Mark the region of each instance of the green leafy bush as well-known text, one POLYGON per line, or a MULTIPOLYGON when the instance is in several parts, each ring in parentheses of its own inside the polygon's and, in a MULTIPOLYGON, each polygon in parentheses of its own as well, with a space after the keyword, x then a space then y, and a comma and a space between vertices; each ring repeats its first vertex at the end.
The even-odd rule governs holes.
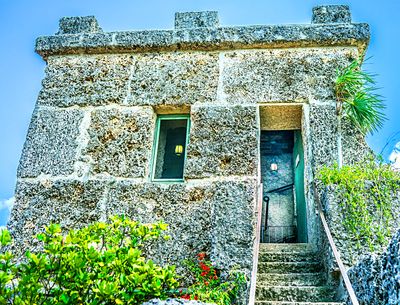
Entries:
MULTIPOLYGON (((145 241, 156 239, 161 236, 168 238, 163 231, 167 229, 167 225, 163 223, 151 224, 147 225, 121 217, 112 217, 110 223, 101 222, 92 224, 83 229, 70 231, 67 235, 63 236, 59 225, 51 225, 46 228, 45 232, 37 235, 37 239, 43 243, 43 251, 35 253, 27 252, 25 260, 19 264, 15 264, 13 254, 8 251, 0 253, 0 304, 90 304, 94 305, 103 304, 137 304, 155 297, 163 299, 167 297, 171 289, 175 289, 178 285, 174 266, 161 267, 146 259, 142 255, 142 249, 145 241)), ((9 232, 3 229, 0 234, 1 246, 6 246, 12 241, 9 232)))
POLYGON ((206 259, 206 254, 203 252, 198 254, 196 261, 186 261, 189 272, 194 280, 194 284, 189 287, 180 297, 189 300, 191 299, 198 300, 209 303, 214 303, 220 305, 229 305, 234 302, 245 282, 245 277, 243 273, 232 270, 226 279, 222 280, 219 270, 214 267, 211 261, 206 259))
POLYGON ((318 178, 325 186, 332 185, 336 185, 336 193, 340 207, 340 212, 343 216, 343 222, 345 227, 350 234, 358 247, 367 244, 372 251, 383 245, 387 238, 391 236, 390 224, 394 218, 399 216, 393 214, 392 208, 393 200, 400 190, 400 174, 392 170, 389 165, 376 161, 372 157, 366 160, 350 166, 344 166, 340 168, 336 165, 332 167, 325 167, 321 169, 318 178))

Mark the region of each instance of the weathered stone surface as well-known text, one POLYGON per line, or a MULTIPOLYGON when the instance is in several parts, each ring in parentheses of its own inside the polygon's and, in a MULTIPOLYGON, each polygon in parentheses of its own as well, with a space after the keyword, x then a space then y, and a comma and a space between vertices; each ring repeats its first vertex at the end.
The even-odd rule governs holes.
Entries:
POLYGON ((41 174, 47 174, 55 176, 60 175, 70 175, 74 170, 74 164, 78 145, 76 140, 79 134, 79 129, 83 116, 82 111, 77 110, 54 111, 43 109, 36 109, 31 122, 19 166, 17 176, 20 177, 35 177, 41 174))
POLYGON ((127 95, 128 83, 132 61, 130 55, 93 55, 91 56, 62 56, 52 57, 48 59, 48 65, 46 69, 46 76, 42 83, 43 87, 39 95, 38 104, 41 105, 64 107, 75 105, 83 106, 90 105, 94 106, 115 103, 122 103, 127 95))
POLYGON ((400 284, 399 280, 400 276, 400 230, 393 237, 388 247, 384 253, 378 256, 373 254, 366 255, 359 263, 349 270, 349 276, 352 281, 357 296, 360 301, 360 304, 377 305, 385 304, 390 305, 396 305, 400 303, 400 284))
POLYGON ((170 298, 166 300, 154 299, 150 300, 144 303, 141 304, 144 305, 181 305, 185 304, 190 305, 200 305, 211 304, 193 300, 177 299, 172 299, 170 298))
POLYGON ((102 32, 102 29, 100 28, 96 19, 94 16, 87 16, 83 17, 64 17, 60 19, 59 24, 59 32, 55 35, 70 34, 85 33, 89 33, 102 32))
POLYGON ((153 139, 153 128, 155 124, 152 107, 131 108, 127 107, 103 110, 96 110, 92 112, 90 125, 88 129, 89 139, 88 143, 83 153, 89 160, 92 175, 101 174, 107 174, 112 176, 133 178, 140 177, 146 177, 149 166, 149 160, 151 156, 151 150, 153 139))
POLYGON ((212 234, 211 243, 212 247, 211 258, 214 263, 219 267, 227 271, 236 266, 247 273, 249 279, 253 261, 252 253, 256 231, 256 179, 248 180, 244 182, 226 181, 217 182, 214 186, 213 204, 211 230, 212 234))
POLYGON ((36 41, 36 52, 45 58, 51 55, 60 54, 97 53, 163 51, 190 50, 215 50, 238 49, 273 48, 329 46, 353 46, 359 48, 360 53, 364 51, 369 40, 370 32, 368 24, 362 23, 340 23, 338 24, 264 25, 258 25, 212 28, 208 27, 198 28, 189 28, 173 30, 154 30, 99 33, 97 41, 89 42, 80 38, 86 34, 75 34, 47 36, 39 37, 36 41), (105 45, 106 40, 111 41, 105 45), (110 39, 115 35, 115 40, 110 39), (105 38, 100 38, 101 34, 105 38))
POLYGON ((350 9, 348 5, 323 5, 321 6, 317 6, 313 8, 312 23, 351 23, 351 16, 350 9))
POLYGON ((104 187, 103 183, 95 181, 80 182, 73 180, 61 180, 53 181, 43 180, 39 182, 28 182, 18 181, 16 191, 16 203, 12 210, 11 216, 8 226, 13 237, 15 250, 17 254, 22 254, 28 249, 38 250, 39 245, 38 241, 33 240, 33 235, 44 229, 43 226, 53 223, 59 223, 64 230, 81 227, 100 219, 104 213, 100 206, 104 187))
POLYGON ((218 54, 212 53, 181 53, 161 53, 137 55, 134 56, 134 66, 130 89, 131 93, 128 102, 131 105, 146 105, 169 104, 180 105, 184 104, 189 105, 198 102, 211 102, 216 99, 218 80, 218 54))
POLYGON ((309 145, 311 145, 313 170, 315 175, 321 167, 325 165, 329 166, 338 161, 338 149, 337 145, 338 141, 337 134, 337 122, 336 107, 332 106, 310 105, 310 136, 311 136, 309 145))
POLYGON ((361 160, 365 159, 368 155, 372 155, 373 153, 372 149, 368 145, 366 142, 365 137, 348 119, 344 118, 342 120, 342 146, 343 160, 343 164, 353 164, 361 160))
POLYGON ((238 105, 230 107, 219 106, 205 107, 192 107, 190 139, 188 148, 185 178, 198 178, 214 176, 245 175, 256 175, 257 167, 258 127, 257 118, 258 114, 255 106, 243 106, 238 105))
POLYGON ((261 51, 238 51, 225 53, 224 64, 222 73, 224 90, 227 101, 231 103, 252 103, 272 101, 279 102, 313 100, 331 100, 334 96, 333 86, 337 68, 348 64, 350 59, 355 55, 354 49, 338 48, 334 50, 320 49, 265 50, 261 51))
POLYGON ((134 183, 127 181, 123 181, 114 184, 109 191, 107 207, 108 215, 123 214, 146 223, 155 222, 162 220, 169 225, 169 234, 172 238, 167 241, 162 241, 157 245, 148 251, 148 255, 155 259, 158 263, 164 264, 166 263, 178 265, 178 271, 182 273, 182 260, 195 258, 196 254, 203 251, 210 253, 212 232, 211 221, 211 216, 213 201, 212 199, 214 190, 212 185, 207 185, 191 186, 183 184, 164 184, 142 183, 134 183))
MULTIPOLYGON (((130 181, 123 181, 113 184, 108 194, 107 215, 123 214, 143 222, 155 222, 161 220, 169 224, 171 239, 167 241, 163 241, 155 247, 149 250, 149 254, 159 263, 171 263, 180 266, 183 259, 193 259, 200 251, 211 253, 211 257, 218 267, 226 271, 237 265, 243 270, 249 272, 252 266, 252 253, 254 229, 255 191, 256 181, 247 181, 205 182, 197 184, 171 184, 137 183, 130 181)), ((178 271, 182 271, 181 266, 178 271)))
POLYGON ((218 12, 214 11, 203 11, 199 12, 179 12, 175 13, 175 28, 179 29, 183 28, 187 28, 210 27, 217 27, 219 24, 218 12))

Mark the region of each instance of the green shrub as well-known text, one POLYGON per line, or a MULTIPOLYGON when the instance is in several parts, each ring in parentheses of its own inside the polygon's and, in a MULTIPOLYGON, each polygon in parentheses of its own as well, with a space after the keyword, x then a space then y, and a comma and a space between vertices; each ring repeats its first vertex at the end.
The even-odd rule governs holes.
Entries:
POLYGON ((351 235, 353 240, 359 248, 363 245, 368 245, 371 251, 377 249, 385 243, 386 239, 390 237, 392 232, 390 225, 394 217, 399 217, 393 214, 392 208, 393 200, 400 190, 400 174, 392 170, 389 165, 375 160, 372 156, 370 159, 358 163, 351 166, 344 166, 340 168, 336 165, 332 167, 325 167, 321 169, 318 178, 325 186, 330 185, 336 185, 336 192, 343 221, 344 226, 351 235))
MULTIPOLYGON (((59 225, 51 225, 46 228, 45 232, 37 235, 37 239, 43 243, 43 250, 36 253, 26 252, 26 258, 20 263, 15 265, 13 255, 8 251, 0 253, 0 304, 90 304, 94 305, 103 304, 137 304, 155 297, 163 299, 169 295, 169 291, 178 287, 174 266, 161 267, 144 258, 141 250, 145 241, 156 239, 161 236, 168 238, 163 232, 168 226, 163 223, 151 224, 147 225, 121 217, 112 217, 110 223, 101 222, 92 224, 82 229, 70 231, 67 235, 63 236, 59 225)), ((12 241, 9 232, 3 229, 0 234, 1 246, 6 246, 12 241)))
POLYGON ((194 280, 194 282, 181 296, 181 298, 198 300, 209 303, 214 303, 220 305, 229 305, 233 303, 237 297, 240 290, 243 286, 245 282, 245 277, 243 273, 232 270, 226 279, 222 280, 219 270, 214 267, 211 261, 206 259, 206 254, 203 252, 198 254, 196 261, 187 261, 185 262, 189 270, 189 273, 194 280))

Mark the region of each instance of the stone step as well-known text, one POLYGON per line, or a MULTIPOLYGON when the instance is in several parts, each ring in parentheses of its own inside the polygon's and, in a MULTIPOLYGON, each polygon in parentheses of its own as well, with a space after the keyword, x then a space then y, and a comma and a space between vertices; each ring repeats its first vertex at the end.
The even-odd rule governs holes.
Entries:
POLYGON ((287 251, 283 252, 261 251, 259 253, 259 262, 307 262, 316 261, 320 258, 318 258, 318 254, 314 252, 300 252, 296 251, 292 252, 287 251))
POLYGON ((294 273, 286 274, 278 273, 280 274, 268 273, 257 274, 257 283, 261 286, 315 286, 324 285, 326 281, 323 273, 294 273))
POLYGON ((286 286, 257 286, 256 289, 256 301, 286 301, 303 302, 334 302, 334 293, 331 287, 325 286, 302 286, 298 287, 286 286))
POLYGON ((290 244, 276 243, 260 243, 260 249, 259 247, 260 252, 312 252, 316 252, 316 248, 315 245, 307 243, 294 243, 290 244))
POLYGON ((258 264, 258 274, 267 273, 305 273, 322 272, 322 267, 320 262, 262 262, 258 264))
POLYGON ((344 303, 332 302, 294 302, 276 301, 257 301, 253 303, 256 305, 345 305, 344 303))

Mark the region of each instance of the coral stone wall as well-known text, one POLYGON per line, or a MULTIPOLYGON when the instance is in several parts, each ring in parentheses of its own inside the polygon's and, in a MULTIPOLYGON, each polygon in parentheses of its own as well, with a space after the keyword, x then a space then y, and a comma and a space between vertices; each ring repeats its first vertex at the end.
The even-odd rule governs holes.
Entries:
MULTIPOLYGON (((37 245, 31 241, 32 235, 50 222, 59 222, 64 230, 79 227, 93 221, 106 220, 108 216, 122 213, 145 222, 163 220, 169 224, 171 239, 150 249, 149 255, 159 262, 177 264, 201 251, 207 251, 218 267, 226 271, 236 265, 249 275, 253 266, 253 252, 256 245, 257 191, 259 180, 259 134, 260 127, 259 104, 298 103, 303 107, 303 133, 307 185, 317 169, 324 164, 331 164, 337 160, 337 125, 333 87, 336 69, 347 65, 365 45, 370 34, 365 24, 322 24, 280 27, 261 26, 255 27, 219 28, 214 16, 202 13, 194 16, 200 20, 186 21, 187 15, 177 15, 178 29, 161 31, 103 33, 92 16, 74 20, 61 19, 58 35, 38 38, 37 50, 47 61, 46 73, 29 129, 18 172, 15 203, 8 226, 15 239, 15 247, 20 253, 37 245), (150 181, 149 176, 157 113, 190 113, 191 125, 183 183, 155 183, 150 181), (185 22, 192 26, 201 25, 205 28, 185 28, 185 22)), ((366 145, 363 139, 355 140, 352 134, 348 141, 358 145, 344 145, 345 163, 353 153, 354 147, 366 145)), ((306 186, 309 218, 314 214, 312 198, 306 186)), ((310 242, 315 242, 315 222, 309 219, 310 242)))
POLYGON ((367 254, 352 268, 348 272, 354 288, 361 305, 379 305, 383 304, 388 305, 395 305, 400 304, 400 297, 399 293, 400 289, 400 285, 399 281, 400 275, 400 230, 393 237, 387 249, 380 255, 367 254))

